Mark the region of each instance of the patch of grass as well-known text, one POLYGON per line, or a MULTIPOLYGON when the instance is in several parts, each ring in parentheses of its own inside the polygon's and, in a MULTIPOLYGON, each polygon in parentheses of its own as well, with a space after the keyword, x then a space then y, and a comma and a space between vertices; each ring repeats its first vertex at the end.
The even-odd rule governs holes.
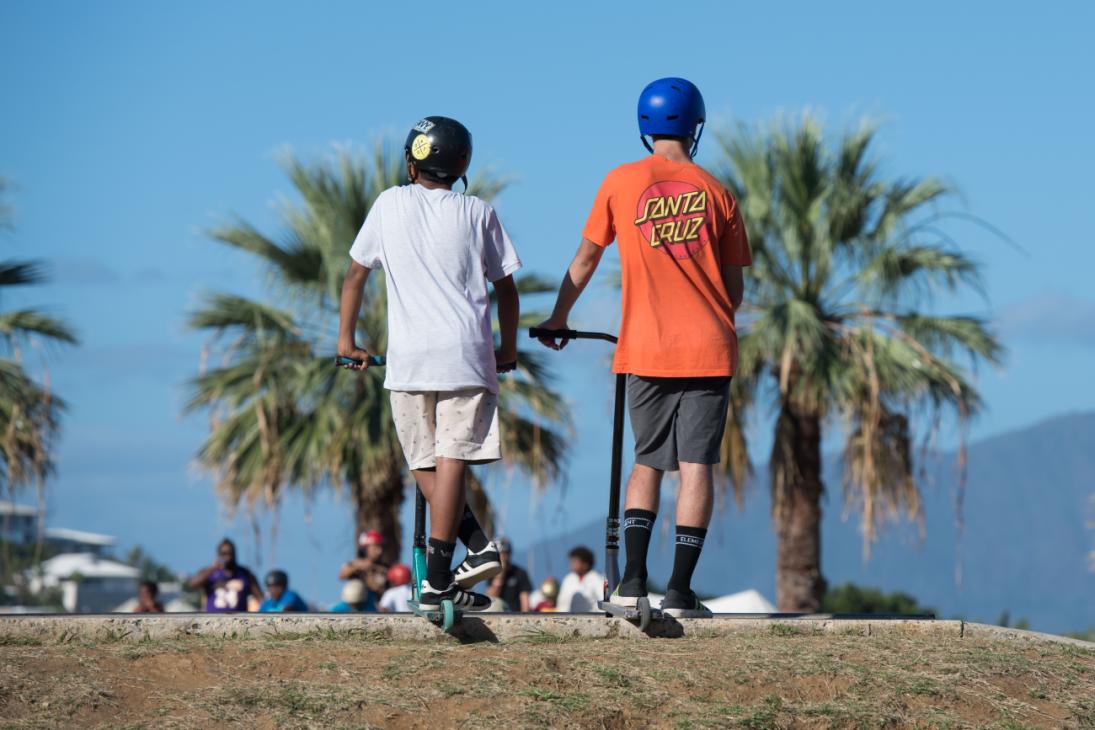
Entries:
POLYGON ((775 725, 775 721, 783 707, 783 699, 778 695, 772 694, 765 697, 759 708, 752 708, 752 712, 739 718, 739 723, 742 727, 751 728, 769 728, 775 725))
POLYGON ((774 636, 788 637, 807 636, 815 636, 821 633, 819 629, 803 626, 797 626, 790 624, 773 624, 770 628, 770 634, 774 636))
POLYGON ((520 641, 535 644, 559 644, 570 643, 576 641, 576 637, 565 635, 556 634, 539 627, 534 627, 520 637, 520 641))
POLYGON ((404 659, 392 659, 387 662, 381 674, 381 680, 390 681, 399 680, 408 671, 404 659))
POLYGON ((595 665, 591 668, 597 674, 610 686, 624 688, 632 686, 632 680, 628 675, 613 667, 595 665))
POLYGON ((584 693, 569 693, 565 694, 547 689, 532 687, 521 689, 520 694, 538 701, 547 702, 567 711, 577 711, 585 708, 589 702, 590 696, 584 693))
POLYGON ((39 638, 31 636, 26 636, 15 634, 0 634, 0 647, 20 647, 43 646, 45 642, 39 638))

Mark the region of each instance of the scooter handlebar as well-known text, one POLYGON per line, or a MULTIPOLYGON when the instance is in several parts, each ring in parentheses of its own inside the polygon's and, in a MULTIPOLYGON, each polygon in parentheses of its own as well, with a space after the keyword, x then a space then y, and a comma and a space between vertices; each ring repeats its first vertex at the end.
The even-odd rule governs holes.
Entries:
POLYGON ((581 331, 570 329, 550 329, 535 327, 529 328, 529 337, 535 339, 543 338, 564 339, 568 340, 575 339, 589 339, 606 341, 612 343, 617 343, 617 337, 607 333, 581 331))
MULTIPOLYGON (((363 362, 358 359, 342 356, 337 356, 334 363, 339 366, 344 366, 349 365, 360 366, 363 362)), ((386 357, 377 355, 370 355, 368 359, 368 365, 371 367, 381 367, 386 365, 386 357)))

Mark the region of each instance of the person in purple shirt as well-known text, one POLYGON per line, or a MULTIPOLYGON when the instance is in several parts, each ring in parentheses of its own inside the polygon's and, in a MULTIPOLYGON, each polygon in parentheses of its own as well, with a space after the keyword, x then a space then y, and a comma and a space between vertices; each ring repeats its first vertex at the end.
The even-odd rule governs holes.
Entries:
POLYGON ((244 612, 248 610, 248 597, 252 596, 260 602, 264 598, 261 586, 251 571, 246 567, 238 564, 236 558, 236 547, 230 539, 226 538, 219 543, 217 550, 217 557, 213 564, 193 576, 188 582, 188 587, 202 591, 205 597, 204 610, 208 612, 244 612))

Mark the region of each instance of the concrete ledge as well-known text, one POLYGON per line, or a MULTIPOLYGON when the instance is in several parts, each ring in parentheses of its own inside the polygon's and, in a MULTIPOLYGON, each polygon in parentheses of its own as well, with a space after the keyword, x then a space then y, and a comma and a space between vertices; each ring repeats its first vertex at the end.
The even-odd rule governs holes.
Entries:
POLYGON ((196 637, 243 639, 314 634, 322 636, 342 635, 364 639, 417 641, 434 640, 458 640, 464 642, 509 642, 513 641, 587 639, 701 636, 706 637, 738 633, 781 635, 807 635, 830 634, 853 636, 916 635, 946 637, 957 641, 965 637, 1069 644, 1095 651, 1095 644, 1062 637, 957 621, 902 618, 777 615, 719 615, 711 619, 668 620, 654 624, 647 635, 627 621, 594 614, 517 614, 492 613, 466 616, 451 637, 424 619, 407 614, 271 614, 54 615, 0 616, 0 643, 19 641, 71 642, 166 640, 196 637))

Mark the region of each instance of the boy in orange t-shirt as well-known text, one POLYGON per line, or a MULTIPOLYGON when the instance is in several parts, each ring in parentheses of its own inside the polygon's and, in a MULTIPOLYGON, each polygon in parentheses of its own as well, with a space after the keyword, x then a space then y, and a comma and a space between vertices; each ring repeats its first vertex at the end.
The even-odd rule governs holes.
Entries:
MULTIPOLYGON (((578 251, 562 283, 552 315, 540 327, 565 330, 572 307, 590 279, 608 245, 618 239, 622 271, 622 318, 613 367, 615 373, 627 373, 629 413, 635 438, 635 466, 628 482, 623 526, 627 561, 620 585, 610 598, 613 604, 632 607, 647 594, 647 551, 660 497, 662 473, 680 470, 681 482, 677 505, 675 561, 662 609, 674 617, 704 617, 712 615, 691 590, 691 581, 710 521, 713 497, 713 464, 717 463, 728 406, 730 378, 736 370, 738 353, 734 316, 743 296, 743 268, 752 262, 745 230, 735 199, 711 174, 692 162, 706 117, 701 92, 688 80, 668 77, 647 85, 637 105, 641 138, 651 154, 640 161, 621 165, 607 175, 596 196, 578 251)), ((567 343, 545 339, 544 344, 559 350, 567 343)))

